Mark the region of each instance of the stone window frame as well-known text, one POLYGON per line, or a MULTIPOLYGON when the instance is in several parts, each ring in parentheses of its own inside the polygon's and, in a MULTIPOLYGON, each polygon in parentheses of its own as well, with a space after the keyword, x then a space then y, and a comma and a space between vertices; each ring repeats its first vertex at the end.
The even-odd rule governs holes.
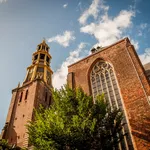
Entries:
MULTIPOLYGON (((113 108, 118 108, 122 110, 120 111, 123 111, 124 117, 123 122, 125 122, 126 126, 124 127, 122 132, 125 133, 127 130, 129 134, 129 128, 126 119, 127 119, 123 108, 122 99, 119 86, 118 83, 114 68, 113 69, 113 65, 106 61, 102 59, 97 59, 91 66, 91 70, 90 68, 89 72, 90 86, 91 93, 93 97, 93 100, 95 103, 96 97, 99 93, 100 94, 104 93, 105 95, 105 100, 108 100, 108 102, 113 110, 113 108), (111 102, 111 98, 113 96, 114 98, 111 102), (101 65, 99 64, 103 65, 100 67, 96 65, 101 65), (111 82, 109 83, 108 84, 108 79, 111 82), (93 70, 94 68, 95 66, 95 70, 93 70), (98 81, 99 79, 99 82, 95 82, 98 81), (110 90, 111 89, 113 90, 110 90), (115 107, 114 106, 115 104, 115 107)), ((131 135, 128 136, 129 139, 130 137, 129 141, 125 135, 123 142, 125 143, 122 145, 120 142, 119 145, 119 149, 122 149, 123 146, 128 147, 128 142, 131 141, 131 135)))

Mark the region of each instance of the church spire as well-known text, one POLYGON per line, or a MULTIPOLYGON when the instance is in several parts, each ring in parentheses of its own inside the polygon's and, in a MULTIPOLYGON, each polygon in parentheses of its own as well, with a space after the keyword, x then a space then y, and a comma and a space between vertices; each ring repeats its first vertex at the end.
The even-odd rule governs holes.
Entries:
POLYGON ((33 53, 32 58, 32 62, 31 67, 30 65, 27 69, 27 75, 26 73, 25 81, 22 83, 25 84, 34 80, 39 79, 43 80, 49 87, 52 87, 52 75, 53 73, 50 67, 50 61, 52 57, 51 56, 49 53, 50 48, 46 43, 45 39, 43 39, 41 43, 37 46, 37 51, 33 53))

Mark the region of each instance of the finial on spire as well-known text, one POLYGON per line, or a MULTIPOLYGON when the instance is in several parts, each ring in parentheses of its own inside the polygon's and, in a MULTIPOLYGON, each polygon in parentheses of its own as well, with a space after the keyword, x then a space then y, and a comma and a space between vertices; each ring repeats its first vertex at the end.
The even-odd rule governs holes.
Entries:
POLYGON ((42 43, 45 43, 46 41, 47 40, 43 37, 42 43))
POLYGON ((20 81, 18 84, 18 89, 20 86, 20 81))

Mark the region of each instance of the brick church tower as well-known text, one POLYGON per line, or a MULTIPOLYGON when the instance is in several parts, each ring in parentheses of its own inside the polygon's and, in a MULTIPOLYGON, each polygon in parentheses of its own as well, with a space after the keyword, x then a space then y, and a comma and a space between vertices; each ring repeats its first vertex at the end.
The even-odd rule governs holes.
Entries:
POLYGON ((52 77, 52 71, 49 64, 50 64, 51 56, 49 53, 49 47, 45 42, 43 39, 42 43, 37 46, 37 51, 33 53, 32 59, 32 63, 27 69, 27 71, 25 79, 22 85, 18 85, 18 87, 12 90, 12 97, 7 117, 5 126, 3 130, 2 131, 2 137, 3 139, 7 139, 10 144, 14 144, 21 147, 28 147, 28 137, 27 130, 26 126, 27 122, 33 119, 33 112, 34 108, 38 108, 39 104, 41 104, 45 107, 49 107, 51 103, 51 97, 52 77))
POLYGON ((109 46, 105 47, 97 47, 97 49, 92 49, 92 54, 85 58, 73 64, 68 67, 68 83, 70 87, 74 88, 81 87, 87 94, 92 95, 94 100, 98 94, 105 93, 105 98, 108 102, 110 104, 111 108, 116 107, 121 109, 124 115, 123 121, 125 124, 124 128, 122 132, 128 133, 127 135, 121 143, 119 143, 118 148, 121 150, 150 150, 150 85, 148 73, 146 77, 146 73, 133 46, 130 42, 128 38, 125 38, 109 46))

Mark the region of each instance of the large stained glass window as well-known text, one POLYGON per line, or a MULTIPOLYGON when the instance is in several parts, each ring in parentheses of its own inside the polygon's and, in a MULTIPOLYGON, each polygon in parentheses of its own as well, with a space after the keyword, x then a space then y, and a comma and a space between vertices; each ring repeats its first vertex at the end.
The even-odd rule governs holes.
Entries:
MULTIPOLYGON (((113 108, 120 108, 123 112, 124 113, 124 109, 122 103, 121 97, 119 89, 113 68, 108 62, 100 61, 98 61, 93 67, 90 73, 90 78, 92 93, 94 101, 96 100, 96 96, 100 94, 104 93, 106 101, 108 101, 108 102, 112 109, 113 108)), ((126 125, 125 124, 123 131, 121 132, 125 132, 128 133, 126 137, 124 137, 124 140, 119 144, 118 148, 122 150, 126 150, 130 149, 132 150, 133 148, 129 131, 126 119, 124 114, 124 117, 123 121, 126 125)))

